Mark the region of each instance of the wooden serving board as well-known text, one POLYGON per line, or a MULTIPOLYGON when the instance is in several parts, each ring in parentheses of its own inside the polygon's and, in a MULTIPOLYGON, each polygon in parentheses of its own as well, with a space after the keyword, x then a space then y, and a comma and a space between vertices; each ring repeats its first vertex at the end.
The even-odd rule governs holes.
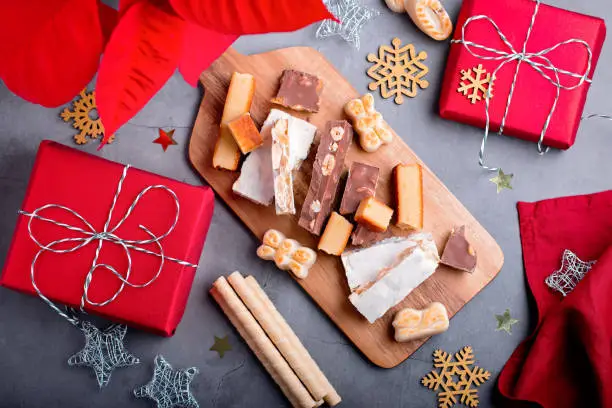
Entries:
MULTIPOLYGON (((396 134, 392 143, 384 146, 374 153, 363 152, 355 140, 346 158, 345 169, 354 161, 360 161, 379 167, 381 171, 376 197, 388 203, 392 203, 391 180, 393 167, 400 162, 408 163, 417 162, 423 164, 424 190, 424 230, 431 232, 441 251, 452 226, 467 225, 468 236, 478 255, 478 266, 473 274, 458 272, 442 266, 402 302, 372 325, 348 301, 349 291, 340 258, 319 252, 317 261, 306 280, 296 280, 355 345, 376 365, 386 368, 397 366, 423 344, 425 340, 402 343, 394 342, 391 322, 396 311, 405 307, 420 308, 433 301, 440 301, 447 307, 450 317, 456 313, 499 273, 503 263, 503 254, 496 242, 441 182, 396 134)), ((231 74, 235 71, 254 74, 256 81, 256 90, 251 109, 252 117, 260 126, 272 106, 269 100, 276 94, 282 69, 293 68, 317 75, 324 80, 320 112, 312 115, 294 114, 302 118, 307 118, 321 130, 328 120, 345 118, 343 107, 348 100, 360 95, 320 53, 310 47, 293 47, 245 57, 231 47, 200 76, 205 92, 193 130, 189 150, 190 160, 201 175, 240 218, 259 240, 267 229, 274 228, 312 248, 316 248, 318 239, 297 225, 297 219, 309 185, 317 137, 309 158, 295 175, 294 186, 298 216, 277 216, 273 205, 266 207, 255 204, 232 193, 232 186, 239 173, 216 170, 212 168, 212 156, 231 74)))

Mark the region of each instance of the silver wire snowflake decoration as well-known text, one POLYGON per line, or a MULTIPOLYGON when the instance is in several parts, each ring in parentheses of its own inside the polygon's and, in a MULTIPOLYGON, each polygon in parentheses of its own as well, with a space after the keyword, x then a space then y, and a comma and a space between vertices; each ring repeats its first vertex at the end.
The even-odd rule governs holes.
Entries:
POLYGON ((380 14, 377 10, 373 10, 360 5, 357 0, 326 0, 325 4, 328 9, 340 22, 330 20, 324 20, 319 26, 315 35, 317 39, 323 39, 337 35, 358 49, 360 48, 360 32, 363 26, 370 20, 376 17, 380 14))
POLYGON ((592 268, 596 261, 592 261, 586 262, 581 260, 571 251, 566 249, 563 254, 560 269, 555 271, 549 276, 545 280, 546 285, 552 289, 560 292, 563 296, 567 296, 592 268))
POLYGON ((157 355, 155 359, 155 367, 152 380, 147 384, 134 390, 134 395, 140 398, 147 397, 155 401, 158 408, 170 408, 174 407, 193 408, 197 408, 200 406, 191 393, 190 389, 190 385, 195 375, 199 373, 198 369, 194 367, 183 370, 174 370, 170 364, 161 355, 157 355))
POLYGON ((85 345, 83 349, 68 359, 68 364, 72 366, 87 366, 93 369, 100 387, 106 386, 110 380, 112 372, 115 368, 134 365, 139 363, 139 359, 134 356, 125 350, 124 339, 127 329, 126 325, 112 325, 102 331, 89 322, 83 321, 78 323, 78 326, 85 335, 85 345))

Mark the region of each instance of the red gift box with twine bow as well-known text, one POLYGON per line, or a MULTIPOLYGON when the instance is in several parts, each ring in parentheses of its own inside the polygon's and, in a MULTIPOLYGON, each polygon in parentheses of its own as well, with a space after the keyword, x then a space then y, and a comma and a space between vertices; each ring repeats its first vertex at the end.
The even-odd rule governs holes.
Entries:
POLYGON ((1 286, 46 298, 51 306, 55 303, 56 311, 70 315, 62 305, 99 315, 114 321, 171 337, 182 318, 213 213, 214 195, 208 187, 193 186, 101 158, 49 141, 43 141, 40 146, 0 281, 1 286), (80 178, 83 174, 90 175, 87 179, 80 178))
POLYGON ((489 109, 490 131, 498 132, 505 116, 503 133, 534 142, 542 142, 539 147, 549 146, 565 150, 574 143, 581 118, 587 94, 606 34, 606 28, 603 20, 550 6, 531 0, 494 1, 488 0, 465 0, 460 11, 446 67, 440 100, 440 115, 444 118, 484 128, 487 124, 485 96, 475 103, 458 91, 462 78, 462 70, 474 69, 480 64, 491 75, 499 67, 495 75, 489 109))

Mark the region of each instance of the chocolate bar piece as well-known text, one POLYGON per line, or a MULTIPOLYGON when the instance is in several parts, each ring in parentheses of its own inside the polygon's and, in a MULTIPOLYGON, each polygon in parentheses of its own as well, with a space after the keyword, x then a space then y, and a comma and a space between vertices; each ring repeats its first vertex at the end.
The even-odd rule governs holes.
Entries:
POLYGON ((303 204, 298 224, 315 235, 320 235, 324 222, 328 217, 337 192, 338 183, 344 166, 344 161, 353 138, 353 131, 351 125, 345 120, 339 121, 329 121, 326 126, 326 130, 323 132, 313 165, 312 176, 307 195, 303 204))
POLYGON ((323 84, 322 80, 315 76, 310 74, 294 70, 284 70, 280 82, 280 86, 276 97, 271 100, 271 102, 297 111, 318 112, 320 107, 320 94, 322 90, 323 84))
POLYGON ((449 238, 445 246, 441 259, 441 263, 456 269, 467 272, 472 273, 474 272, 477 262, 477 256, 474 249, 467 239, 465 231, 465 225, 464 225, 452 230, 449 238))
POLYGON ((374 197, 379 176, 379 168, 358 162, 353 162, 350 168, 348 178, 340 206, 339 213, 343 215, 349 214, 356 211, 361 201, 367 197, 374 197))

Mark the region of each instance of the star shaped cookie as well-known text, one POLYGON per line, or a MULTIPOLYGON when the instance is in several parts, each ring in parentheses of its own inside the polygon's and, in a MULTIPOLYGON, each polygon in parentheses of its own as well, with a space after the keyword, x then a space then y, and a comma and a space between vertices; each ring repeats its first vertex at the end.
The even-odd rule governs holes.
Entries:
POLYGON ((118 367, 130 366, 139 363, 139 359, 134 356, 125 350, 125 346, 123 342, 127 329, 126 325, 113 325, 102 331, 89 322, 83 321, 79 325, 85 336, 85 345, 83 349, 68 359, 68 364, 72 366, 86 366, 90 367, 94 370, 99 386, 103 387, 107 385, 110 379, 113 370, 118 367))

